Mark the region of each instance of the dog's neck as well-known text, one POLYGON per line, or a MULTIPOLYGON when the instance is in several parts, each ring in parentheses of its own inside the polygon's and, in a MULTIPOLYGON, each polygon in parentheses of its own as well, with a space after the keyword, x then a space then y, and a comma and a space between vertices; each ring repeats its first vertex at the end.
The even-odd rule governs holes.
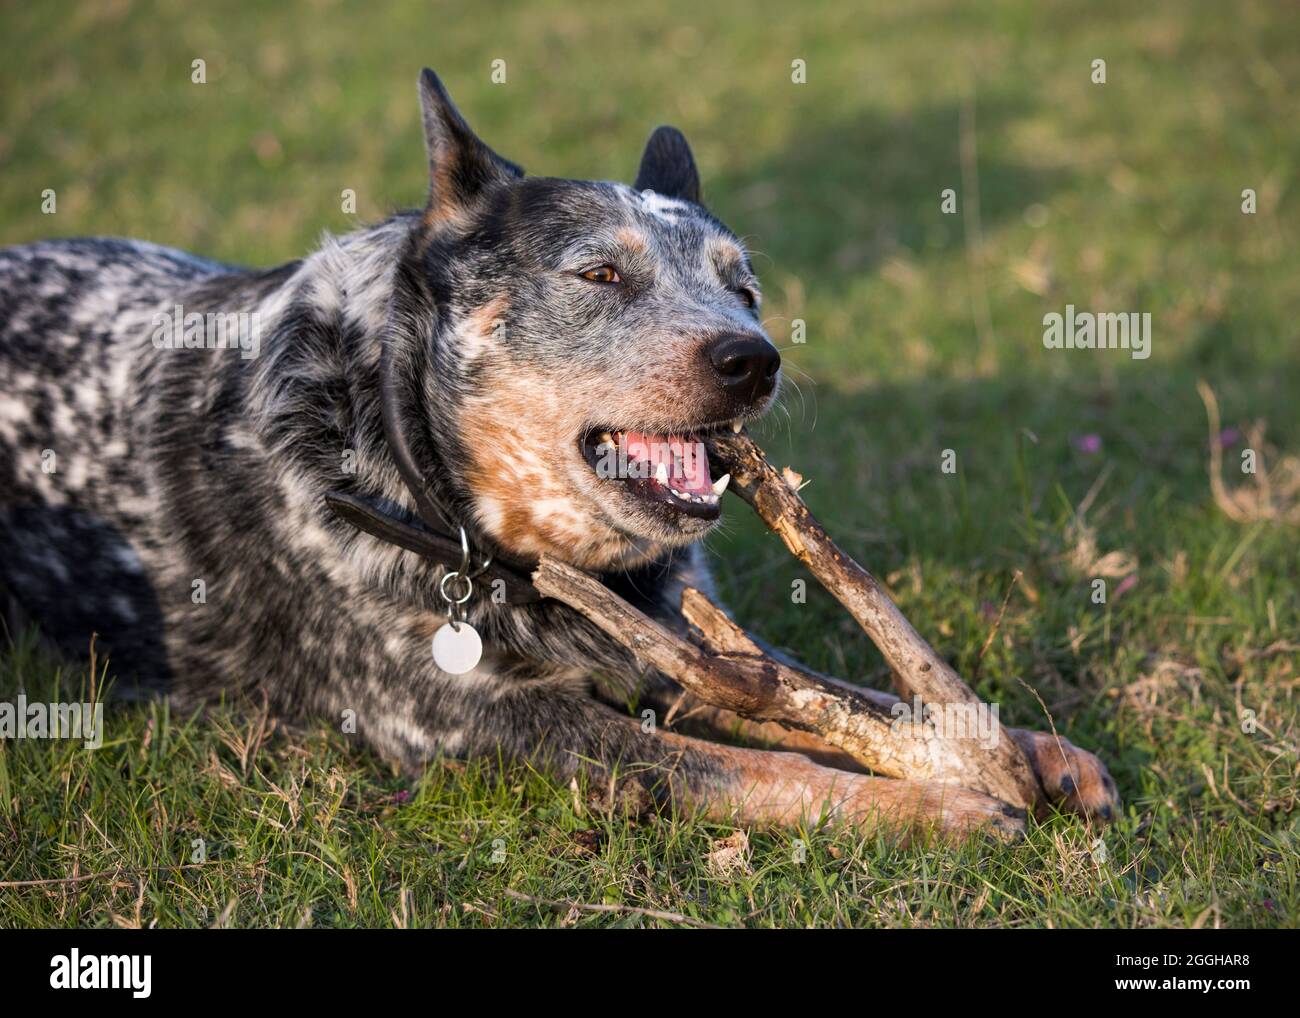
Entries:
MULTIPOLYGON (((446 566, 451 545, 459 549, 459 527, 465 526, 476 563, 488 557, 514 574, 509 585, 522 588, 535 562, 509 555, 477 528, 468 502, 447 487, 446 449, 436 448, 430 428, 423 424, 431 397, 421 383, 432 371, 429 338, 439 326, 432 305, 411 314, 412 279, 401 279, 421 223, 415 214, 405 214, 340 237, 330 237, 300 265, 277 302, 283 327, 260 370, 260 390, 275 395, 264 406, 288 406, 319 415, 317 376, 329 368, 342 366, 347 394, 333 410, 346 432, 317 436, 322 458, 336 458, 349 449, 357 466, 354 475, 333 471, 318 478, 320 489, 351 499, 349 523, 410 550, 419 537, 408 529, 429 530, 441 539, 419 554, 446 566), (387 523, 408 528, 404 541, 392 532, 375 533, 387 523), (396 361, 389 365, 390 387, 385 393, 385 346, 396 361), (393 335, 394 318, 402 320, 405 335, 393 335), (400 290, 402 315, 394 315, 395 297, 400 290), (394 388, 399 405, 384 407, 394 388), (298 398, 295 394, 300 385, 308 387, 298 398)), ((636 563, 633 569, 661 572, 676 555, 665 553, 636 563)))

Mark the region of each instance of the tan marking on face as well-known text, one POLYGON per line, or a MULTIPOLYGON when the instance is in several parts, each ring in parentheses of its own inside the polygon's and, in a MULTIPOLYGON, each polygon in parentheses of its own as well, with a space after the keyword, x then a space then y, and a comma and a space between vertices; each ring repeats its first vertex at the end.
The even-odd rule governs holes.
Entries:
POLYGON ((644 254, 648 252, 649 246, 646 235, 640 230, 630 227, 622 227, 615 234, 615 241, 632 254, 644 254))
POLYGON ((486 335, 494 333, 497 326, 504 318, 509 306, 509 299, 503 293, 487 303, 469 316, 469 320, 477 331, 486 335))
POLYGON ((526 559, 548 554, 586 569, 633 567, 651 559, 661 550, 647 542, 636 542, 613 530, 591 500, 598 481, 577 453, 576 444, 585 404, 557 386, 542 383, 515 370, 500 350, 486 355, 476 375, 483 394, 468 399, 460 424, 470 438, 465 473, 479 524, 509 553, 526 559))
POLYGON ((743 265, 745 257, 744 251, 729 239, 714 237, 705 242, 705 255, 706 261, 712 261, 719 269, 735 265, 743 265))
POLYGON ((504 328, 505 317, 510 305, 508 296, 500 295, 467 316, 455 332, 457 350, 468 359, 475 359, 499 345, 499 328, 504 328))

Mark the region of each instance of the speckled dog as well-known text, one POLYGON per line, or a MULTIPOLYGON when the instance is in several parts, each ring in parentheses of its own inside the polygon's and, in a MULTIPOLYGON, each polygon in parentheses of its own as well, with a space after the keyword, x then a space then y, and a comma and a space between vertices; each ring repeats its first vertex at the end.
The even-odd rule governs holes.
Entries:
MULTIPOLYGON (((428 206, 326 243, 306 259, 268 270, 238 269, 137 240, 57 240, 0 251, 0 579, 10 599, 58 645, 83 653, 96 632, 117 673, 189 706, 235 692, 266 698, 284 718, 341 720, 347 711, 367 744, 413 770, 440 754, 528 759, 558 774, 631 775, 659 800, 749 822, 792 822, 832 814, 867 827, 883 817, 933 819, 950 828, 1022 823, 991 798, 949 788, 865 776, 800 735, 796 753, 737 748, 642 724, 625 709, 636 700, 661 707, 679 693, 564 605, 476 596, 465 606, 486 647, 477 668, 455 677, 434 667, 429 638, 448 616, 438 588, 444 567, 356 529, 326 509, 324 494, 335 491, 414 523, 416 506, 397 461, 408 456, 435 511, 466 531, 475 554, 526 564, 543 552, 590 570, 657 618, 673 622, 683 581, 709 589, 696 543, 718 520, 720 482, 679 455, 712 429, 763 413, 779 389, 779 356, 760 326, 758 285, 742 243, 701 206, 696 166, 683 136, 667 127, 651 135, 635 185, 528 177, 474 136, 431 71, 419 80, 431 180, 428 206), (211 319, 242 315, 240 342, 212 342, 211 319), (598 461, 612 450, 641 472, 609 477, 598 461), (402 437, 397 456, 385 413, 402 437)), ((1030 733, 1013 733, 1064 806, 1106 814, 1114 785, 1094 756, 1030 733)), ((735 719, 704 710, 695 719, 723 727, 735 719)))

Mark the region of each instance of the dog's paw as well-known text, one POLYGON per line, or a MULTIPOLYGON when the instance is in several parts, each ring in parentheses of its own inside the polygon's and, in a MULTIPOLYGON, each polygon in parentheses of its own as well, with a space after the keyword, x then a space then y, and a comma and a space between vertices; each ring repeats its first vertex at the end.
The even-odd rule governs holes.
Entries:
POLYGON ((1013 730, 1012 734, 1033 767, 1049 800, 1063 811, 1077 813, 1089 818, 1108 822, 1119 814, 1120 801, 1115 783, 1102 761, 1093 754, 1080 749, 1065 739, 1046 732, 1013 730))
POLYGON ((1006 841, 1014 841, 1024 837, 1026 828, 1026 812, 987 795, 951 785, 845 774, 841 776, 838 788, 851 793, 836 802, 835 814, 865 831, 879 827, 892 828, 912 834, 922 831, 945 840, 959 841, 981 833, 1006 841))

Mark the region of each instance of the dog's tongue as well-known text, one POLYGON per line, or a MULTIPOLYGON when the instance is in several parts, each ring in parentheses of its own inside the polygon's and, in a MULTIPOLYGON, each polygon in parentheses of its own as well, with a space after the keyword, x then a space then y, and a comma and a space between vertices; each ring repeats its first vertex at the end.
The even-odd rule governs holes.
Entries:
POLYGON ((661 466, 666 470, 668 487, 692 495, 712 494, 712 483, 704 443, 681 436, 647 434, 639 432, 627 432, 622 435, 629 464, 634 462, 647 464, 645 476, 657 480, 663 477, 661 466))

